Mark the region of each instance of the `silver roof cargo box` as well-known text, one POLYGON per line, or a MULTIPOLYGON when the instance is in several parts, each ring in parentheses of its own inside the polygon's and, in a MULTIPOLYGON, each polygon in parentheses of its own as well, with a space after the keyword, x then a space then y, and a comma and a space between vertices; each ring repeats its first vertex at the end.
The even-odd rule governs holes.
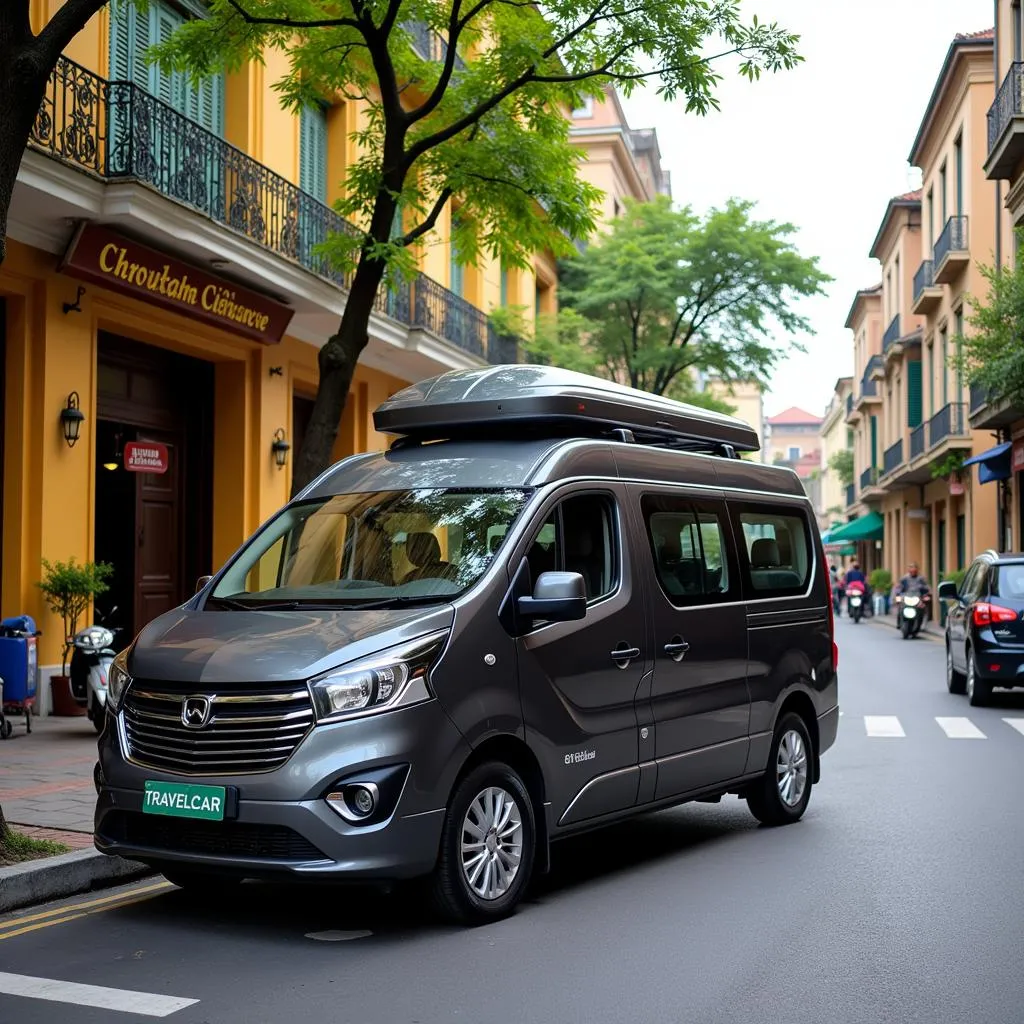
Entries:
POLYGON ((630 442, 731 455, 738 451, 758 451, 761 443, 755 430, 741 420, 572 371, 552 367, 519 364, 449 372, 405 388, 380 405, 373 415, 377 431, 399 435, 409 443, 460 438, 480 439, 518 437, 605 437, 630 442))

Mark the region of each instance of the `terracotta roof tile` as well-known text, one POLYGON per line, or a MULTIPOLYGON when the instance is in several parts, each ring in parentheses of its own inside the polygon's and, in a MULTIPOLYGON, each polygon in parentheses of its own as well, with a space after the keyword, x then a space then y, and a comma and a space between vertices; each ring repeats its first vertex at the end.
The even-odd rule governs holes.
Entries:
POLYGON ((976 39, 981 40, 990 39, 994 39, 994 28, 989 28, 984 30, 968 33, 958 33, 955 38, 958 40, 967 40, 976 39))
POLYGON ((789 425, 804 425, 815 424, 820 425, 822 421, 821 417, 794 406, 787 409, 775 416, 767 419, 767 424, 776 426, 789 425))
POLYGON ((901 194, 893 198, 893 201, 920 201, 922 197, 922 189, 917 189, 917 190, 901 194))

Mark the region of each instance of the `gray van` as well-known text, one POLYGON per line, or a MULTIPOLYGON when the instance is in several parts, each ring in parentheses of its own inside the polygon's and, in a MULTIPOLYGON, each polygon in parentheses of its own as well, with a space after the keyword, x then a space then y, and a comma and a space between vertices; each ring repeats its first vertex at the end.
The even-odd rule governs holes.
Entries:
POLYGON ((660 807, 736 794, 768 826, 800 820, 838 726, 837 661, 827 569, 811 505, 794 473, 739 457, 760 447, 755 431, 738 420, 567 371, 518 365, 447 373, 399 392, 375 411, 376 428, 398 438, 387 452, 353 456, 333 466, 259 530, 189 602, 148 625, 110 669, 107 721, 99 742, 95 841, 98 850, 147 862, 181 886, 203 888, 249 877, 385 883, 425 876, 439 908, 457 922, 482 923, 512 912, 557 839, 660 807))

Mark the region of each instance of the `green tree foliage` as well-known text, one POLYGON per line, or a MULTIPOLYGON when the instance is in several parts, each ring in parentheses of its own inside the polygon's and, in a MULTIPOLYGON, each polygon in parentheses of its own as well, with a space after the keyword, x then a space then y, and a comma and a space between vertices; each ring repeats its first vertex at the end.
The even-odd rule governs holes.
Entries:
POLYGON ((1024 249, 1020 249, 1013 267, 980 266, 979 270, 988 284, 988 296, 983 300, 969 297, 970 313, 966 320, 972 332, 954 338, 956 352, 951 361, 954 368, 960 370, 972 384, 982 388, 991 401, 1009 401, 1016 405, 1024 405, 1024 308, 1024 249))
POLYGON ((358 97, 366 100, 365 117, 355 134, 363 156, 346 171, 345 197, 336 208, 360 227, 324 245, 334 263, 353 270, 353 281, 339 329, 319 350, 320 384, 307 432, 293 472, 293 490, 306 484, 329 460, 357 359, 366 345, 373 302, 382 279, 413 268, 415 245, 425 242, 451 199, 460 203, 453 225, 459 259, 472 263, 484 249, 510 265, 524 268, 535 251, 570 252, 568 238, 585 238, 592 232, 597 191, 578 179, 578 155, 570 145, 565 112, 614 83, 626 94, 638 83, 653 77, 665 99, 681 99, 684 110, 701 115, 716 107, 717 58, 732 56, 738 72, 750 79, 797 64, 796 37, 775 25, 742 18, 740 0, 561 0, 541 6, 521 0, 209 0, 209 17, 187 23, 155 52, 163 63, 198 74, 263 61, 269 50, 287 54, 287 70, 275 85, 286 104, 296 110, 313 100, 358 97), (402 234, 392 230, 399 205, 403 211, 402 234))
POLYGON ((828 468, 837 474, 842 485, 847 487, 853 483, 855 471, 854 462, 854 454, 852 449, 842 449, 833 453, 828 460, 828 468))
POLYGON ((819 295, 830 278, 819 269, 817 259, 801 256, 792 241, 793 225, 754 219, 752 202, 734 200, 701 218, 688 207, 674 208, 668 196, 647 203, 628 201, 625 213, 611 224, 607 235, 568 262, 559 295, 565 311, 555 338, 540 336, 536 350, 554 362, 563 362, 567 348, 579 351, 597 374, 657 394, 668 394, 695 369, 729 380, 768 378, 786 350, 772 343, 776 333, 792 336, 809 330, 809 323, 794 310, 797 298, 819 295))
POLYGON ((78 563, 73 556, 69 561, 52 563, 43 559, 43 578, 38 584, 51 611, 62 619, 64 631, 63 670, 65 675, 67 670, 66 658, 74 635, 77 631, 80 618, 93 598, 106 592, 109 588, 107 581, 114 572, 114 567, 108 563, 78 563))

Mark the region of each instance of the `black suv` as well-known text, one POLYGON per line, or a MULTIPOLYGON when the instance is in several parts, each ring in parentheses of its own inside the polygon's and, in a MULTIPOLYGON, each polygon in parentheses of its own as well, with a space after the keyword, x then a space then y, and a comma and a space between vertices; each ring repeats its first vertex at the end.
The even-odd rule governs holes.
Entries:
POLYGON ((1003 554, 987 551, 974 560, 958 591, 955 583, 943 581, 939 588, 939 598, 952 602, 946 622, 946 673, 949 692, 959 694, 966 693, 972 707, 987 703, 994 687, 1024 687, 1024 554, 1003 554))

